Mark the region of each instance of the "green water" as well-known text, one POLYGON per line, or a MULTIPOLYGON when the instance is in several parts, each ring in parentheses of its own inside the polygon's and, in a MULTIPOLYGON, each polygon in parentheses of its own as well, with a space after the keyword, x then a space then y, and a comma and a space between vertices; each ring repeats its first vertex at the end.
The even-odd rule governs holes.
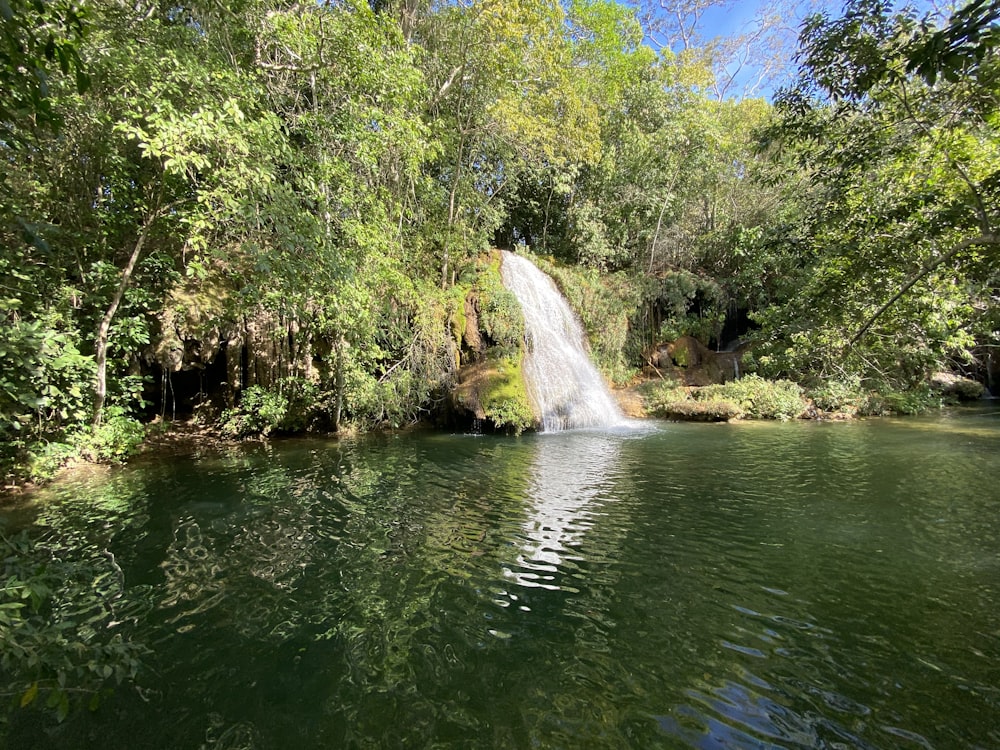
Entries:
POLYGON ((932 418, 827 424, 648 425, 637 431, 568 433, 511 438, 417 434, 343 441, 296 441, 146 459, 122 471, 61 483, 16 518, 33 517, 44 532, 85 548, 108 549, 123 568, 128 589, 118 606, 139 619, 129 632, 152 649, 138 691, 122 688, 94 714, 83 713, 56 727, 16 719, 9 733, 13 748, 764 748, 997 748, 1000 740, 1000 410, 982 409, 932 418))

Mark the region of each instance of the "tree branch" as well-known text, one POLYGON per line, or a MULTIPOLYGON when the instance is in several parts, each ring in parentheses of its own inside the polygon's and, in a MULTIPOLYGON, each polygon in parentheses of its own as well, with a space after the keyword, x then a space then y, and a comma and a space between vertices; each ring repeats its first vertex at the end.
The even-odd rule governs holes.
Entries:
MULTIPOLYGON (((944 157, 968 188, 975 205, 975 210, 980 223, 981 230, 986 237, 994 234, 986 207, 977 187, 962 165, 955 159, 946 147, 943 151, 944 157)), ((914 123, 933 143, 935 139, 933 134, 925 122, 918 118, 913 111, 907 94, 905 81, 900 84, 901 101, 905 110, 909 115, 914 123)))
POLYGON ((850 340, 848 347, 854 346, 870 329, 877 320, 918 282, 928 274, 967 248, 975 246, 994 245, 1000 245, 1000 235, 993 233, 987 233, 961 241, 935 260, 926 262, 904 285, 895 295, 881 306, 861 327, 850 340))

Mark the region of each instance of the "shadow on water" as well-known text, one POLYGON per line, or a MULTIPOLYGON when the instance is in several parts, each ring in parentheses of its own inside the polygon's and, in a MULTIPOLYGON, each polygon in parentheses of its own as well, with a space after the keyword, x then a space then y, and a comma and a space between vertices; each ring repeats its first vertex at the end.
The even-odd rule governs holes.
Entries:
POLYGON ((329 747, 738 747, 987 747, 1000 745, 1000 693, 995 686, 1000 660, 1000 525, 996 483, 1000 421, 967 415, 934 419, 822 424, 657 425, 643 430, 585 431, 508 438, 423 434, 331 442, 294 441, 181 456, 51 488, 32 511, 40 534, 56 535, 72 548, 112 550, 129 583, 121 607, 135 623, 130 633, 153 650, 137 692, 125 689, 98 711, 45 727, 36 714, 20 714, 9 730, 14 747, 324 748, 329 747))

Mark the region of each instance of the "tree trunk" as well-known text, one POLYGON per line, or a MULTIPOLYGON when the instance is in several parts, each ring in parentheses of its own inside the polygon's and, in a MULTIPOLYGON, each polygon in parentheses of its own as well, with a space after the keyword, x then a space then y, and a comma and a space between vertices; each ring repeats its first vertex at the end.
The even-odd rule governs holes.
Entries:
POLYGON ((453 183, 450 189, 448 218, 442 262, 441 285, 442 290, 447 289, 448 274, 450 259, 450 248, 453 229, 457 216, 457 192, 462 173, 462 160, 464 156, 466 134, 464 128, 460 134, 457 159, 453 183))
POLYGON ((159 213, 155 211, 148 216, 141 229, 130 257, 122 273, 119 284, 105 313, 98 327, 95 349, 97 369, 95 383, 95 401, 92 425, 97 428, 102 422, 107 390, 107 349, 110 326, 119 307, 145 243, 152 225, 159 213))
POLYGON ((554 191, 554 179, 551 185, 546 204, 544 215, 543 231, 540 250, 547 252, 547 232, 549 224, 550 214, 550 208, 554 191))
POLYGON ((653 274, 656 244, 658 239, 662 224, 663 216, 672 197, 672 192, 668 191, 660 209, 656 226, 652 240, 650 244, 650 252, 648 273, 653 274))
POLYGON ((335 400, 333 416, 333 427, 334 431, 339 431, 343 407, 345 386, 344 359, 343 348, 346 342, 342 336, 334 344, 336 373, 335 378, 335 400))

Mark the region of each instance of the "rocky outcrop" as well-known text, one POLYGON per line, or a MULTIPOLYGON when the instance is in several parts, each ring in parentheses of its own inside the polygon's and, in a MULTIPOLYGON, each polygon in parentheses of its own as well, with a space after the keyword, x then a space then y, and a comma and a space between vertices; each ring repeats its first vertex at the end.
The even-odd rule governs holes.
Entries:
POLYGON ((464 297, 463 304, 464 320, 465 324, 460 334, 463 356, 463 363, 478 361, 485 354, 486 344, 480 331, 479 316, 479 296, 475 291, 471 291, 464 297))
POLYGON ((949 372, 939 372, 932 375, 930 385, 944 396, 960 400, 976 400, 982 397, 985 390, 984 386, 977 381, 949 372))
POLYGON ((317 358, 322 359, 322 352, 317 352, 309 328, 299 320, 259 307, 234 315, 226 290, 205 285, 196 293, 184 287, 175 288, 159 316, 160 331, 147 356, 147 365, 158 368, 162 376, 156 384, 157 390, 148 400, 154 403, 169 399, 182 414, 209 407, 214 411, 234 406, 242 390, 255 384, 267 388, 290 376, 312 379, 317 377, 317 358))
POLYGON ((657 345, 651 350, 647 359, 650 366, 665 377, 670 377, 683 385, 698 387, 725 383, 738 378, 740 374, 742 358, 749 348, 747 343, 732 351, 715 352, 692 336, 682 336, 674 341, 657 345))
POLYGON ((453 415, 458 422, 467 422, 470 415, 481 429, 519 434, 525 430, 537 428, 538 422, 526 391, 519 359, 505 358, 495 359, 487 358, 483 361, 461 368, 458 385, 453 389, 451 396, 453 415))
POLYGON ((671 421, 724 422, 738 418, 743 415, 740 407, 732 402, 721 400, 700 401, 696 400, 684 400, 664 404, 658 411, 658 416, 671 421))

